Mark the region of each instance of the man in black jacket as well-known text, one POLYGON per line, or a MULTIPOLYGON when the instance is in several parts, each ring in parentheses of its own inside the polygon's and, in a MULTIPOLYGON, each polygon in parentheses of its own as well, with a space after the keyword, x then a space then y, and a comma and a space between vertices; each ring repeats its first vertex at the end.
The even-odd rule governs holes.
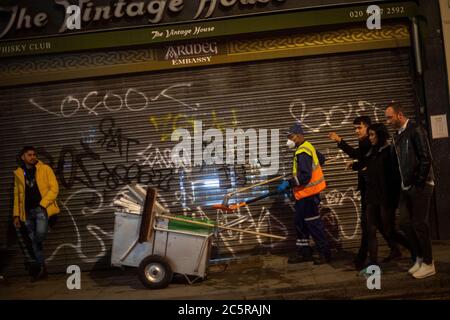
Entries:
POLYGON ((415 124, 405 116, 401 105, 397 102, 392 102, 387 107, 385 113, 387 123, 397 130, 393 139, 401 177, 401 193, 399 206, 400 210, 400 219, 399 223, 400 227, 405 233, 412 247, 413 258, 415 258, 415 264, 408 271, 414 278, 421 279, 434 275, 436 272, 433 260, 432 253, 431 238, 429 228, 429 211, 434 185, 434 178, 431 154, 427 137, 425 130, 419 125, 415 124))
MULTIPOLYGON (((358 140, 358 148, 351 147, 347 142, 334 132, 329 134, 330 139, 338 143, 338 147, 346 153, 351 158, 355 160, 360 160, 368 153, 371 148, 371 145, 368 134, 367 129, 371 124, 371 119, 367 116, 359 116, 355 118, 353 123, 358 140)), ((354 260, 355 268, 359 270, 366 267, 365 263, 367 258, 368 250, 368 235, 365 214, 366 208, 365 195, 366 187, 364 171, 360 170, 358 172, 358 189, 361 194, 361 213, 360 217, 361 225, 361 233, 362 231, 360 247, 357 255, 354 260)), ((352 169, 356 169, 355 165, 352 169)))

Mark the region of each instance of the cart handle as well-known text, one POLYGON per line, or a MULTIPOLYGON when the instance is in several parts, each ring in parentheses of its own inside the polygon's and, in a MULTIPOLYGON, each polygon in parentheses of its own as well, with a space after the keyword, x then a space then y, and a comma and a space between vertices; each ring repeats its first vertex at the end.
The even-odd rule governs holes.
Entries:
POLYGON ((158 217, 165 218, 171 220, 186 222, 187 223, 199 225, 213 227, 217 227, 223 229, 229 230, 246 233, 263 236, 266 237, 273 238, 281 240, 286 240, 286 237, 279 236, 270 234, 253 231, 247 230, 242 230, 238 228, 224 226, 212 224, 196 221, 189 220, 181 218, 164 215, 158 215, 158 217))
POLYGON ((276 177, 253 185, 238 189, 232 192, 226 194, 225 197, 229 197, 228 198, 237 193, 242 193, 240 192, 246 191, 255 187, 263 185, 282 179, 285 176, 283 175, 276 177))

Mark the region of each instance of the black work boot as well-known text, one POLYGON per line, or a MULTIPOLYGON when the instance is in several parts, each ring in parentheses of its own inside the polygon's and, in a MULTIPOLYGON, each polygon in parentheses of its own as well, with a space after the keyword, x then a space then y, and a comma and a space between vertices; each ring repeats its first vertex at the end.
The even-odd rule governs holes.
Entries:
POLYGON ((332 257, 328 256, 325 257, 321 255, 317 257, 316 256, 313 260, 315 266, 316 265, 329 264, 331 262, 331 258, 332 257))
POLYGON ((294 264, 308 262, 314 261, 313 260, 312 256, 305 256, 300 254, 296 254, 288 258, 288 264, 294 264))

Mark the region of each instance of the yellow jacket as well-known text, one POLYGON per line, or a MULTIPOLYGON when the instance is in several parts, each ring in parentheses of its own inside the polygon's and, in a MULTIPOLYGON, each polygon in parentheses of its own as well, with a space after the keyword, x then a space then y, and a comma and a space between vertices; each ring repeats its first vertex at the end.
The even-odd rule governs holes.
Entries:
MULTIPOLYGON (((59 213, 60 211, 56 200, 59 190, 57 179, 52 169, 47 165, 38 160, 36 167, 36 182, 42 198, 40 205, 46 209, 49 217, 59 213)), ((14 217, 18 216, 24 223, 26 218, 25 207, 25 178, 23 169, 20 167, 14 171, 14 200, 13 215, 14 217)))

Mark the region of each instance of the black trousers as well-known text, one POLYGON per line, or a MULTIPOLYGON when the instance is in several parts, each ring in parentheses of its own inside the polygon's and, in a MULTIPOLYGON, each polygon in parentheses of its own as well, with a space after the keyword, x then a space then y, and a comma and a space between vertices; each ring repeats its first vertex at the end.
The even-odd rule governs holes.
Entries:
POLYGON ((324 258, 329 259, 331 255, 329 245, 324 226, 319 213, 319 202, 313 196, 295 201, 295 207, 296 211, 295 220, 297 235, 298 253, 304 256, 312 256, 312 251, 309 245, 309 238, 312 237, 320 253, 324 258))
POLYGON ((360 247, 358 253, 356 257, 356 262, 364 263, 367 258, 368 250, 368 231, 367 227, 366 210, 367 204, 366 206, 365 195, 365 191, 366 190, 362 189, 360 190, 361 196, 361 211, 360 215, 361 229, 361 238, 360 247))
POLYGON ((425 264, 431 264, 433 260, 432 255, 431 237, 429 227, 429 211, 434 187, 427 184, 422 190, 414 186, 407 191, 402 191, 399 204, 400 214, 399 226, 403 230, 411 245, 411 250, 413 257, 422 257, 425 264))
POLYGON ((369 264, 378 264, 378 251, 377 230, 382 234, 392 252, 393 251, 399 251, 398 245, 400 244, 410 250, 411 250, 411 246, 406 237, 405 237, 396 230, 395 225, 395 214, 396 208, 379 205, 367 204, 366 215, 368 232, 369 264))

